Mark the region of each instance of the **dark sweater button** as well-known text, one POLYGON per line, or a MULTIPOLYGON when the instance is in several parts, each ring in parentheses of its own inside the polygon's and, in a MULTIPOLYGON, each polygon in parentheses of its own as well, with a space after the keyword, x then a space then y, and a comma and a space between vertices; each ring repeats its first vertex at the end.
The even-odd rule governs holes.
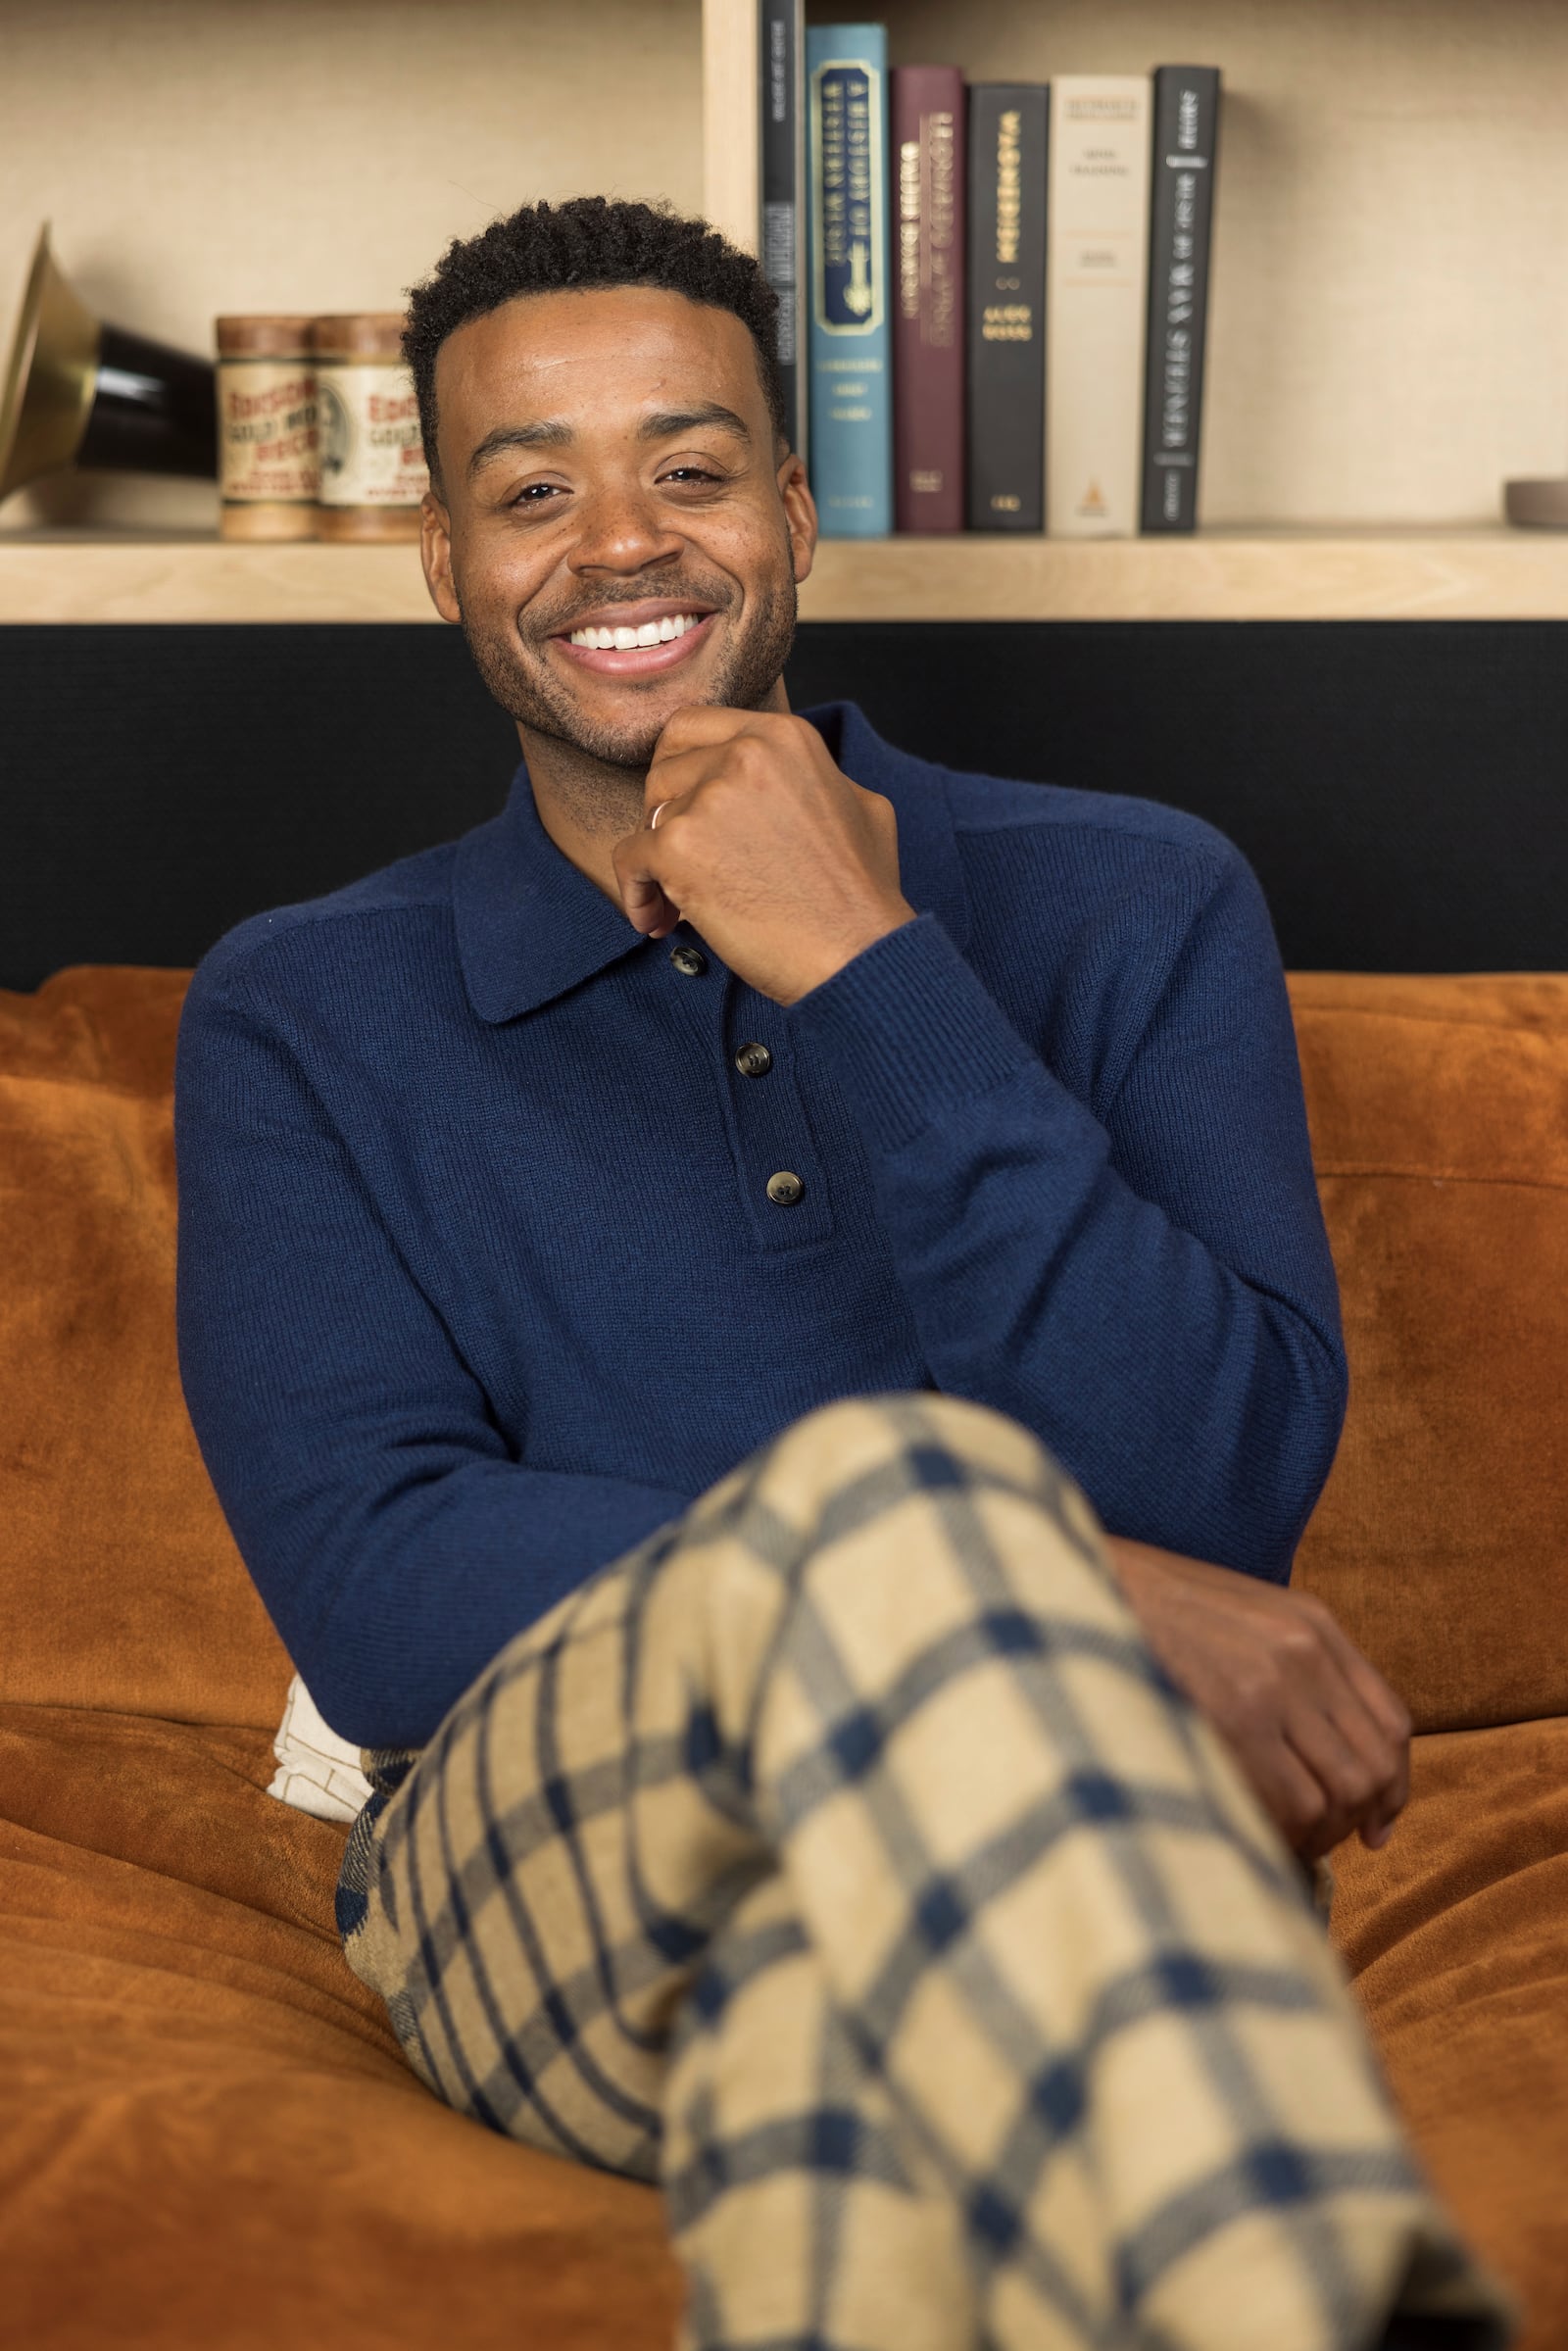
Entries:
POLYGON ((754 1041, 743 1045, 735 1056, 735 1066, 740 1073, 748 1077, 760 1077, 768 1073, 773 1065, 773 1057, 769 1049, 762 1043, 754 1041))
POLYGON ((699 949, 682 942, 670 948, 669 959, 676 970, 686 976, 702 976, 708 968, 706 955, 699 949))
POLYGON ((804 1196, 806 1186, 798 1175, 789 1171, 780 1171, 771 1176, 766 1186, 767 1196, 775 1204, 790 1205, 798 1203, 804 1196))

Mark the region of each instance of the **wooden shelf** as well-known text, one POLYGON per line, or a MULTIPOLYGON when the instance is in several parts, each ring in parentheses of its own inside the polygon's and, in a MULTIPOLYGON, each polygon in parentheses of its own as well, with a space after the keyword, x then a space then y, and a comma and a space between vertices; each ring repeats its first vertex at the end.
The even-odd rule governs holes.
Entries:
MULTIPOLYGON (((1201 534, 1193 538, 1092 542, 993 538, 825 543, 801 600, 804 620, 1082 620, 1568 619, 1568 535, 1499 529, 1459 531, 1201 534)), ((0 537, 0 623, 434 622, 414 547, 251 546, 199 537, 83 539, 62 535, 0 537)))
POLYGON ((83 623, 396 622, 437 620, 424 586, 416 545, 236 544, 209 536, 71 538, 62 533, 0 539, 0 623, 83 623))
POLYGON ((1568 618, 1568 535, 1497 529, 1218 533, 1096 542, 976 537, 831 544, 819 552, 818 569, 802 597, 802 616, 810 619, 931 619, 1238 620, 1568 618))

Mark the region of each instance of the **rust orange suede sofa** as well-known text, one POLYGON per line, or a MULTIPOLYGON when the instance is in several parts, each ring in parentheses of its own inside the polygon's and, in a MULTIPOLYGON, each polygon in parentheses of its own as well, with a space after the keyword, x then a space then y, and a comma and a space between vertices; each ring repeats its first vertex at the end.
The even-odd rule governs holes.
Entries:
MULTIPOLYGON (((408 2073, 379 2012, 340 1960, 330 1903, 343 1834, 266 1795, 289 1667, 227 1537, 181 1404, 172 1333, 174 1227, 170 1081, 182 973, 80 967, 0 1005, 0 2340, 39 2351, 264 2351, 330 2344, 392 2351, 667 2351, 678 2294, 654 2193, 532 2155, 443 2110, 408 2073)), ((1354 1392, 1344 1446, 1298 1569, 1403 1692, 1418 1725, 1412 1804, 1385 1854, 1342 1848, 1334 1925, 1419 2149, 1477 2244, 1525 2298, 1527 2351, 1568 2345, 1568 977, 1376 978, 1313 974, 1292 982, 1319 1175, 1343 1286, 1354 1392)))

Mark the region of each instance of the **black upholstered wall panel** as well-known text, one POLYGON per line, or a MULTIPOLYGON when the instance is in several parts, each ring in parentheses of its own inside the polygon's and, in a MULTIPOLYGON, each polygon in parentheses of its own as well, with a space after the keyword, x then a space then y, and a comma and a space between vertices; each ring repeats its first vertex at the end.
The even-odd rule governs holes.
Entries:
MULTIPOLYGON (((1202 813, 1241 844, 1263 879, 1287 962, 1299 966, 1443 970, 1568 967, 1568 626, 1544 623, 865 624, 803 629, 789 679, 796 704, 853 694, 891 739, 960 764, 1152 797, 1202 813)), ((516 755, 510 723, 484 698, 455 633, 418 627, 104 627, 0 629, 0 986, 26 987, 71 960, 186 963, 244 913, 319 891, 480 820, 499 804, 516 755)))

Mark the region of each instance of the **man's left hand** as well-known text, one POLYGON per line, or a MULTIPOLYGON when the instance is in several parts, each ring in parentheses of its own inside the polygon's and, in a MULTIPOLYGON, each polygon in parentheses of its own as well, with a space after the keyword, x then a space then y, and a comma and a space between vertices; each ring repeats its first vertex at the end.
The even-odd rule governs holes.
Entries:
POLYGON ((828 979, 878 939, 915 917, 900 887, 896 817, 889 801, 857 785, 837 767, 815 728, 792 715, 694 705, 677 710, 664 727, 647 775, 644 825, 615 846, 614 868, 627 917, 648 937, 662 938, 685 918, 744 982, 781 1004, 790 1004, 828 979))
POLYGON ((1291 1846, 1310 1863, 1354 1832, 1374 1850, 1385 1842, 1408 1793, 1410 1719, 1400 1700, 1314 1596, 1273 1587, 1242 1574, 1124 1539, 1106 1538, 1109 1561, 1152 1649, 1170 1676, 1229 1743, 1256 1795, 1291 1846))

